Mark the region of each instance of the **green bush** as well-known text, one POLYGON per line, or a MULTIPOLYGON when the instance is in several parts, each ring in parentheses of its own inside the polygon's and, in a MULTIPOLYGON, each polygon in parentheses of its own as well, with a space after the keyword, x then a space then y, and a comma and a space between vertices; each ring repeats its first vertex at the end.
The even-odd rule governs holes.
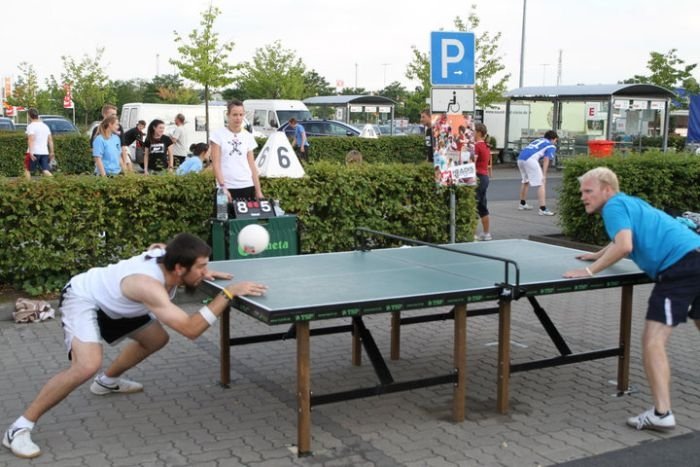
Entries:
MULTIPOLYGON (((22 179, 0 179, 0 280, 35 294, 58 289, 70 276, 94 266, 103 265, 139 252, 152 243, 166 240, 181 231, 187 231, 208 240, 210 229, 209 220, 213 210, 213 180, 211 172, 180 177, 172 175, 150 176, 131 175, 109 178, 74 176, 38 177, 30 181, 22 179)), ((338 164, 320 162, 306 167, 307 175, 300 179, 262 179, 265 197, 279 199, 286 212, 298 215, 301 252, 308 253, 350 250, 354 247, 354 227, 363 226, 421 240, 448 243, 449 189, 434 187, 432 167, 428 164, 361 164, 348 167, 338 164)), ((457 191, 457 240, 471 240, 477 222, 474 189, 460 186, 457 191)), ((377 246, 386 246, 391 242, 379 241, 377 246)))
MULTIPOLYGON (((90 173, 95 169, 87 136, 77 135, 63 135, 53 136, 55 153, 58 164, 58 172, 68 174, 90 173)), ((23 166, 24 156, 27 149, 27 137, 23 133, 17 132, 4 133, 0 134, 0 176, 15 177, 23 175, 23 166)))
POLYGON ((619 179, 621 191, 644 199, 661 210, 700 211, 700 157, 683 154, 671 154, 653 150, 644 153, 624 156, 620 154, 607 158, 578 157, 566 161, 565 165, 559 202, 561 231, 567 236, 580 242, 602 245, 609 242, 599 215, 590 216, 585 213, 580 198, 578 177, 596 166, 607 166, 616 173, 619 179))

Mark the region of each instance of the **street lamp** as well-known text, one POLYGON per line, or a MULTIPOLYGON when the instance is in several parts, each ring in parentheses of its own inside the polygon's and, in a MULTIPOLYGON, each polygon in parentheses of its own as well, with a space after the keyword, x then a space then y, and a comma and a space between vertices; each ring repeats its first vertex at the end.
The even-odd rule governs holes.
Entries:
POLYGON ((522 30, 521 35, 521 41, 520 64, 519 83, 519 87, 523 88, 524 68, 524 64, 525 42, 526 10, 527 0, 523 0, 522 30))

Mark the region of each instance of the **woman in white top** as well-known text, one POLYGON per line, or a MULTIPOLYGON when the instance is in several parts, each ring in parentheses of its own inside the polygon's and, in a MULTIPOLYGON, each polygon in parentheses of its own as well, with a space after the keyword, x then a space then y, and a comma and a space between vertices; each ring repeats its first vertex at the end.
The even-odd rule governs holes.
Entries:
POLYGON ((228 125, 213 132, 210 137, 211 149, 211 157, 217 185, 226 189, 229 203, 236 199, 262 199, 263 195, 254 158, 254 150, 258 146, 252 135, 243 128, 244 110, 243 103, 238 100, 233 100, 228 103, 227 109, 228 125))

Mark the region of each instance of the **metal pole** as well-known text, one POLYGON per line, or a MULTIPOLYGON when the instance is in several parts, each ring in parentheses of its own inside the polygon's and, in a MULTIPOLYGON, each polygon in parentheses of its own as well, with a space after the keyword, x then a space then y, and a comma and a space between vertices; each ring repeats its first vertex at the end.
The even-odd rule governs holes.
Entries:
POLYGON ((450 243, 456 243, 456 197, 454 187, 450 187, 450 243))
POLYGON ((525 42, 526 20, 526 16, 527 0, 523 0, 522 30, 521 33, 521 41, 520 64, 519 87, 523 87, 524 69, 524 64, 525 42))

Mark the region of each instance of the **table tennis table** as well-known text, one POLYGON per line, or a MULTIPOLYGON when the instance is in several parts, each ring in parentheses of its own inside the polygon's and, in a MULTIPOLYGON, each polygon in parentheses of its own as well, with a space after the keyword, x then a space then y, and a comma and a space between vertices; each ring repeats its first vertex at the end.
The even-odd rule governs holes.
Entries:
MULTIPOLYGON (((497 410, 502 414, 508 411, 510 373, 610 357, 618 357, 617 391, 621 394, 628 389, 633 285, 650 282, 631 260, 623 260, 592 278, 564 279, 563 271, 586 266, 574 257, 582 251, 526 240, 498 240, 494 241, 431 246, 425 245, 294 256, 211 262, 209 269, 233 273, 237 281, 250 280, 266 284, 269 290, 263 297, 235 297, 231 307, 269 325, 289 325, 288 331, 231 338, 229 310, 220 319, 221 384, 230 385, 230 346, 292 338, 296 339, 297 404, 297 444, 299 456, 311 454, 311 406, 443 384, 454 384, 452 417, 455 422, 464 421, 466 392, 466 321, 468 304, 495 301, 498 306, 470 311, 469 316, 498 314, 497 410), (537 300, 537 296, 600 289, 621 287, 619 346, 580 353, 573 352, 537 300), (454 325, 453 371, 448 374, 406 381, 396 381, 362 317, 379 313, 391 313, 390 358, 400 358, 400 330, 402 325, 450 319, 454 325), (377 385, 327 394, 312 394, 310 372, 310 335, 352 332, 352 363, 359 366, 363 347, 379 380, 377 385), (510 355, 511 302, 524 297, 531 303, 535 314, 560 354, 547 359, 512 364, 510 355), (350 324, 311 328, 311 322, 347 317, 350 324), (408 313, 413 310, 438 307, 451 310, 425 315, 408 313)), ((227 282, 206 282, 205 287, 213 294, 227 282)))

